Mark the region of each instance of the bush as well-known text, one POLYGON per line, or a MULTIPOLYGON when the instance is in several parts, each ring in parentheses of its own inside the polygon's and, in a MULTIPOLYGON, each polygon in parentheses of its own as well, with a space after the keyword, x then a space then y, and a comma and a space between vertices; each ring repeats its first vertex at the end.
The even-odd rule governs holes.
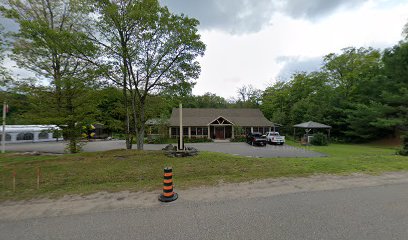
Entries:
POLYGON ((170 144, 177 143, 177 139, 175 139, 164 137, 157 137, 153 138, 146 138, 144 142, 144 143, 151 144, 170 144))
POLYGON ((399 155, 408 156, 408 135, 406 135, 402 137, 403 142, 402 144, 402 148, 398 153, 399 155))
POLYGON ((328 144, 328 140, 326 135, 322 133, 317 133, 313 135, 313 138, 312 138, 310 143, 313 145, 320 146, 327 146, 328 144))
POLYGON ((212 142, 212 139, 204 138, 195 138, 187 139, 189 138, 184 138, 184 142, 187 143, 199 143, 212 142))
POLYGON ((232 142, 246 142, 246 137, 242 136, 238 136, 230 140, 232 142))

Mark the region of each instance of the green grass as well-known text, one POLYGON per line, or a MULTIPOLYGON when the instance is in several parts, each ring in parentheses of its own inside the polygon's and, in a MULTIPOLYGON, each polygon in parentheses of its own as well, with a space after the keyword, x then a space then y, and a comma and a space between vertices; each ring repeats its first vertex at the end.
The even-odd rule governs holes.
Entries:
POLYGON ((249 158, 217 153, 201 152, 198 156, 187 158, 169 158, 159 151, 136 151, 116 150, 112 151, 55 156, 25 156, 12 153, 0 154, 0 201, 26 199, 40 197, 58 197, 68 194, 87 194, 100 191, 119 191, 123 190, 138 191, 144 191, 159 190, 162 185, 162 169, 166 166, 173 166, 175 186, 180 189, 204 185, 215 185, 221 182, 238 182, 287 176, 306 176, 316 174, 349 174, 355 172, 361 172, 371 174, 379 174, 383 172, 408 170, 408 157, 395 155, 395 149, 358 145, 332 144, 324 147, 306 147, 307 149, 325 153, 329 157, 315 158, 249 158), (40 189, 36 190, 36 167, 41 167, 42 175, 40 189), (12 188, 12 171, 16 170, 16 193, 12 188))

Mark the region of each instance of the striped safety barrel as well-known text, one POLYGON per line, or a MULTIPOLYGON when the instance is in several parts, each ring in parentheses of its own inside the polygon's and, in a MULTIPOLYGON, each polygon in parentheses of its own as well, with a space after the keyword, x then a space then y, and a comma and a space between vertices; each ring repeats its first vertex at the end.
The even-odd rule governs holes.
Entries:
POLYGON ((172 169, 171 167, 168 167, 164 168, 163 193, 159 195, 159 200, 163 202, 170 202, 175 200, 178 198, 178 194, 173 191, 173 176, 172 169))

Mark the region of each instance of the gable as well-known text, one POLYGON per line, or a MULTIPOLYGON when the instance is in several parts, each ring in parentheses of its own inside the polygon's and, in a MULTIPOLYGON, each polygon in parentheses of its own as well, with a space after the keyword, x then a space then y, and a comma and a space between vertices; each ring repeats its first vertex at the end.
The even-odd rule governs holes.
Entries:
POLYGON ((233 123, 225 118, 221 116, 219 117, 213 121, 208 124, 209 125, 232 125, 233 123))

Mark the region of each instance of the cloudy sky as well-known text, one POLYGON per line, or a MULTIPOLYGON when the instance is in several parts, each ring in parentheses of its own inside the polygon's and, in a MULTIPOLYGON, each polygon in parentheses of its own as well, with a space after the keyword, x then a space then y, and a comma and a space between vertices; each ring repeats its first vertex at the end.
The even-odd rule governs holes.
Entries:
MULTIPOLYGON (((200 59, 202 72, 192 93, 200 95, 209 92, 228 98, 236 96, 237 87, 250 84, 257 88, 262 89, 279 80, 287 80, 294 73, 298 71, 309 71, 318 70, 322 62, 322 57, 332 52, 337 53, 347 47, 371 47, 383 49, 397 44, 402 38, 402 28, 408 21, 408 0, 160 0, 162 4, 167 5, 172 12, 183 13, 200 21, 199 30, 206 45, 207 49, 204 57, 200 59)), ((26 70, 14 68, 14 72, 21 77, 31 76, 26 70)), ((1 23, 8 29, 16 28, 15 24, 2 18, 1 23)), ((5 65, 10 68, 15 64, 6 60, 5 65)))
POLYGON ((336 53, 349 46, 383 48, 390 47, 402 40, 401 33, 404 25, 408 20, 408 0, 160 0, 171 10, 178 13, 184 13, 199 20, 201 24, 199 28, 203 40, 208 46, 204 57, 200 59, 202 72, 193 91, 194 95, 209 92, 228 98, 236 95, 237 88, 243 85, 251 84, 256 87, 262 89, 278 80, 286 80, 296 71, 310 71, 317 70, 321 64, 322 56, 332 52, 336 53))

